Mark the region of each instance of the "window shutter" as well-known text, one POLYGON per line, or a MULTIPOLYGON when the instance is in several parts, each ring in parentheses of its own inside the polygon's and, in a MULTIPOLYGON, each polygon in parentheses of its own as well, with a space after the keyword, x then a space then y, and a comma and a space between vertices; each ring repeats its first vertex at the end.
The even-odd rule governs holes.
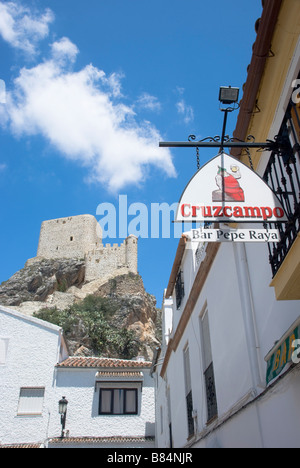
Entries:
POLYGON ((9 340, 8 338, 0 338, 0 365, 4 365, 6 364, 7 352, 8 348, 9 340))
POLYGON ((18 412, 19 415, 29 415, 42 414, 45 388, 21 388, 20 392, 18 412))

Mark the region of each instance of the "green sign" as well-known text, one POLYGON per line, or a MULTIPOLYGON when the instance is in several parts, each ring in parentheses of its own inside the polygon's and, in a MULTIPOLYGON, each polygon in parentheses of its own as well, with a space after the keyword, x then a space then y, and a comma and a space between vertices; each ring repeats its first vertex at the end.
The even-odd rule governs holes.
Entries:
POLYGON ((293 355, 297 347, 293 341, 300 339, 300 326, 296 327, 274 352, 270 358, 267 363, 267 384, 279 375, 287 364, 292 361, 293 355))

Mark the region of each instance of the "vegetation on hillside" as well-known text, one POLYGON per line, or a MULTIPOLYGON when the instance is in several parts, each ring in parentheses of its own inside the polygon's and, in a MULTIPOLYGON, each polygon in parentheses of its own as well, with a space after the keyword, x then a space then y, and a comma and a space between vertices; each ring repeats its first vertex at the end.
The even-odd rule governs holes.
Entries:
POLYGON ((137 356, 139 351, 139 344, 134 332, 125 328, 118 328, 112 324, 111 319, 116 312, 117 306, 108 298, 91 296, 86 297, 82 302, 75 304, 63 311, 56 309, 43 309, 34 314, 35 317, 57 325, 61 327, 68 342, 76 341, 77 347, 82 346, 89 349, 94 356, 107 356, 125 359, 131 359, 137 356))

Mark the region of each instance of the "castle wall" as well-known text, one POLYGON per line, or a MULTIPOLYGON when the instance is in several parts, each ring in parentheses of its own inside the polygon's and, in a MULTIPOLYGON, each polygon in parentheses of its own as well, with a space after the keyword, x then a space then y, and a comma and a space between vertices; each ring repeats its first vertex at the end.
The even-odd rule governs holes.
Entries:
POLYGON ((90 250, 92 245, 98 248, 98 245, 102 245, 102 241, 100 237, 97 237, 97 232, 99 232, 99 226, 94 216, 90 215, 81 215, 77 216, 46 221, 42 222, 37 256, 51 259, 56 258, 84 258, 86 253, 90 250))
POLYGON ((107 277, 116 274, 122 270, 122 275, 124 272, 124 268, 136 275, 138 271, 137 260, 137 238, 133 236, 129 236, 120 246, 117 244, 102 246, 96 250, 97 249, 89 251, 86 256, 86 266, 85 281, 91 281, 95 279, 107 277))

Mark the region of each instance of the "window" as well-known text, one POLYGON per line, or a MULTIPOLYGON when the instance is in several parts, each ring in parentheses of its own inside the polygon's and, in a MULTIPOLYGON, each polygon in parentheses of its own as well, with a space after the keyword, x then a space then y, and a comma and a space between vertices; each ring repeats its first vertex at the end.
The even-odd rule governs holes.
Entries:
POLYGON ((189 348, 187 347, 184 351, 184 370, 185 376, 186 398, 187 417, 188 423, 188 433, 189 437, 193 436, 194 435, 194 431, 193 408, 193 404, 192 387, 191 378, 190 363, 189 348))
POLYGON ((160 427, 161 433, 162 435, 164 430, 163 423, 163 416, 164 418, 163 408, 164 407, 160 406, 160 427))
POLYGON ((99 414, 102 415, 134 415, 138 414, 138 389, 104 389, 100 389, 99 414))
POLYGON ((198 245, 197 249, 195 253, 195 259, 196 267, 198 267, 202 262, 205 257, 206 246, 205 243, 201 242, 198 245))
POLYGON ((173 442, 172 427, 172 423, 171 404, 171 400, 170 387, 168 387, 167 390, 167 405, 168 413, 169 431, 169 447, 172 448, 173 448, 173 442))
POLYGON ((209 422, 218 415, 217 401, 216 396, 215 379, 214 374, 212 354, 210 333, 208 315, 207 309, 201 318, 201 325, 203 348, 203 359, 204 377, 206 390, 207 410, 207 418, 208 422, 209 422))
POLYGON ((0 336, 0 365, 5 365, 6 363, 7 354, 8 348, 9 339, 7 338, 1 338, 0 336))
POLYGON ((18 409, 18 415, 38 415, 42 414, 45 388, 21 388, 20 393, 18 409))
POLYGON ((175 286, 176 300, 176 306, 178 310, 180 307, 185 294, 184 287, 183 276, 181 271, 180 271, 177 277, 175 286))

